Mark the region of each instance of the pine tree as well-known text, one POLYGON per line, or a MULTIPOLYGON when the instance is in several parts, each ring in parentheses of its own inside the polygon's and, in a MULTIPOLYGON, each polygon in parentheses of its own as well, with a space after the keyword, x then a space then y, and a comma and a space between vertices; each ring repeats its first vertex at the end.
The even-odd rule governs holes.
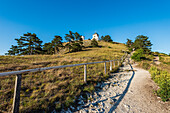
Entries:
POLYGON ((27 55, 40 54, 42 53, 42 49, 41 47, 42 41, 37 37, 35 33, 31 34, 32 33, 27 33, 25 34, 18 39, 14 39, 16 40, 18 45, 16 46, 11 46, 13 47, 9 49, 12 49, 8 51, 8 54, 23 55, 27 55))
POLYGON ((46 54, 55 54, 53 53, 54 51, 54 50, 52 46, 52 43, 50 41, 49 43, 45 43, 43 46, 43 53, 46 54))
POLYGON ((147 40, 150 39, 146 36, 142 35, 138 35, 135 40, 133 46, 135 49, 143 49, 145 53, 149 53, 151 51, 151 47, 152 45, 150 41, 151 40, 147 40))
POLYGON ((62 41, 62 37, 58 36, 54 36, 56 37, 52 40, 52 44, 51 42, 53 49, 54 47, 54 54, 57 54, 59 51, 59 47, 63 47, 62 41))
POLYGON ((72 48, 71 44, 74 40, 73 32, 71 31, 69 31, 69 34, 65 34, 66 36, 65 35, 65 40, 69 42, 64 46, 67 47, 69 49, 69 53, 71 48, 72 48))
POLYGON ((102 36, 101 39, 102 40, 106 42, 112 42, 111 36, 107 35, 106 36, 102 36))
POLYGON ((18 55, 19 53, 19 51, 18 46, 11 45, 13 46, 10 48, 11 49, 7 51, 9 52, 5 55, 18 55))
POLYGON ((133 44, 132 40, 128 39, 127 38, 126 46, 130 48, 131 48, 133 44))
POLYGON ((132 51, 133 49, 133 44, 132 40, 128 39, 127 38, 126 46, 128 47, 129 51, 132 51))
POLYGON ((74 33, 71 31, 69 31, 69 34, 66 34, 65 39, 69 42, 64 46, 67 47, 69 49, 69 53, 71 51, 75 52, 76 51, 81 51, 83 46, 83 41, 80 34, 76 32, 74 33))

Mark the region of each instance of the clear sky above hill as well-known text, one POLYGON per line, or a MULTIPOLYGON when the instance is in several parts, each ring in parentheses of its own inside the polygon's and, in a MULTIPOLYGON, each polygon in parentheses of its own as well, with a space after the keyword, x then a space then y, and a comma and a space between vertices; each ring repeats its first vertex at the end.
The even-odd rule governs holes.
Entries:
POLYGON ((93 33, 97 32, 100 36, 103 35, 110 35, 114 41, 125 43, 127 38, 134 40, 137 35, 147 35, 153 44, 152 50, 166 53, 170 53, 170 0, 0 0, 0 55, 2 55, 8 51, 12 44, 15 45, 16 43, 15 38, 18 38, 27 32, 36 33, 41 40, 45 43, 51 41, 54 37, 54 35, 60 35, 64 38, 65 34, 70 30, 74 32, 77 32, 85 36, 85 40, 91 38, 93 33))

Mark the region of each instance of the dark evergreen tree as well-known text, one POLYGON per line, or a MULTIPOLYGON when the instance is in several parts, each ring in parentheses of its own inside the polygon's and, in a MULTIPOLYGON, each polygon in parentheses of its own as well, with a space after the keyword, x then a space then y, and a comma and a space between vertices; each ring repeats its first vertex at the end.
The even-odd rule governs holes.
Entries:
POLYGON ((101 36, 101 40, 105 41, 106 42, 112 42, 111 36, 107 35, 105 36, 101 36))
POLYGON ((71 43, 73 43, 74 39, 73 32, 71 31, 69 31, 69 34, 65 34, 66 36, 65 35, 65 40, 69 42, 64 46, 69 49, 69 53, 71 49, 72 48, 71 43))
POLYGON ((80 34, 76 32, 74 33, 75 41, 78 42, 82 47, 83 45, 83 39, 82 39, 80 34))
POLYGON ((72 49, 71 47, 72 51, 73 52, 81 51, 82 49, 82 45, 81 47, 80 43, 75 42, 77 43, 72 43, 72 49))
POLYGON ((98 47, 98 41, 97 43, 96 39, 93 39, 91 42, 91 46, 96 47, 98 47))
POLYGON ((19 54, 24 55, 28 55, 41 54, 42 52, 42 47, 41 49, 42 45, 41 46, 42 42, 38 37, 37 37, 35 33, 31 34, 32 33, 26 33, 28 34, 24 34, 24 36, 22 36, 18 39, 14 39, 17 41, 19 54))
POLYGON ((52 44, 51 42, 53 49, 54 47, 54 54, 57 54, 59 51, 59 47, 63 47, 62 41, 62 37, 58 36, 54 36, 56 37, 52 40, 52 44))
POLYGON ((69 34, 66 34, 65 39, 69 42, 64 46, 67 47, 69 49, 69 53, 71 51, 75 51, 73 52, 77 51, 81 51, 83 46, 83 41, 80 34, 76 32, 77 33, 73 33, 72 31, 69 31, 69 34))
POLYGON ((129 51, 132 51, 133 49, 133 44, 132 40, 128 39, 127 38, 126 46, 128 47, 129 51))
POLYGON ((43 46, 43 53, 46 54, 54 54, 54 50, 51 42, 47 43, 46 42, 43 46))
POLYGON ((149 53, 151 51, 151 47, 152 45, 150 41, 151 40, 147 40, 150 39, 146 36, 140 35, 138 35, 135 40, 133 46, 135 49, 143 49, 145 53, 149 53))
POLYGON ((25 34, 18 39, 14 39, 16 40, 18 45, 17 46, 13 46, 12 44, 12 46, 8 52, 7 54, 12 55, 26 55, 41 54, 42 52, 42 47, 41 49, 42 45, 41 46, 42 42, 38 37, 37 37, 35 33, 31 34, 32 33, 27 33, 25 34))
POLYGON ((7 51, 9 52, 5 54, 7 55, 18 55, 19 53, 19 51, 18 46, 11 45, 13 46, 10 48, 11 49, 7 51))
POLYGON ((132 40, 128 39, 127 38, 126 46, 130 48, 131 48, 133 44, 132 40))

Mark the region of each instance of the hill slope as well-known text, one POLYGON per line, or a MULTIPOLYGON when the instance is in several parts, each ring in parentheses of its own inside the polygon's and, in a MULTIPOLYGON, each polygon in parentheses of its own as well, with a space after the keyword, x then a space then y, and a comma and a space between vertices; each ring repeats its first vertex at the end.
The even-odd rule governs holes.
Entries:
MULTIPOLYGON (((103 74, 103 64, 94 64, 92 65, 88 65, 87 78, 88 85, 83 83, 83 66, 68 68, 59 69, 51 70, 40 72, 25 74, 22 77, 20 108, 20 112, 40 112, 44 111, 48 112, 54 109, 58 110, 62 107, 66 108, 75 101, 75 97, 81 93, 87 91, 92 92, 96 83, 106 79, 109 76, 103 74)), ((20 56, 0 56, 0 72, 12 71, 16 70, 29 69, 41 67, 46 67, 62 65, 74 64, 87 62, 102 61, 107 60, 116 59, 120 58, 123 54, 122 50, 126 50, 126 46, 123 44, 115 44, 104 42, 99 42, 100 47, 94 48, 86 48, 82 51, 79 52, 69 53, 65 50, 58 55, 42 55, 20 56)), ((11 111, 11 108, 13 100, 14 84, 15 80, 15 76, 9 76, 7 77, 0 77, 1 80, 0 85, 0 108, 1 112, 7 111, 11 111)), ((109 64, 107 64, 107 69, 109 69, 109 64)))

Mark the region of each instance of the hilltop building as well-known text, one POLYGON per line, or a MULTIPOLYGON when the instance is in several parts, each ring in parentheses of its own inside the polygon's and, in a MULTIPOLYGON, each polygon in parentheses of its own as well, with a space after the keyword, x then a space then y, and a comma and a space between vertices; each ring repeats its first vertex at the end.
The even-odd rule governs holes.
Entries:
POLYGON ((91 40, 96 39, 97 42, 99 39, 99 34, 98 33, 94 33, 91 40))

